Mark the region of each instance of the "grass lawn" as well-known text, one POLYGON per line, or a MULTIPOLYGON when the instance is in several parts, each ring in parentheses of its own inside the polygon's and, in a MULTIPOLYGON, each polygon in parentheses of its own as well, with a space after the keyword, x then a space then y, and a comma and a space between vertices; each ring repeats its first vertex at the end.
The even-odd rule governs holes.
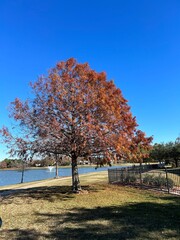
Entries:
MULTIPOLYGON (((71 178, 58 179, 54 179, 46 181, 39 181, 36 183, 19 185, 13 186, 13 189, 21 189, 13 194, 1 197, 0 215, 3 221, 3 224, 0 231, 0 239, 26 239, 24 240, 59 239, 67 240, 74 239, 91 240, 104 239, 180 239, 180 234, 179 230, 180 224, 180 198, 175 196, 132 188, 112 185, 107 184, 107 172, 99 172, 80 176, 84 191, 79 194, 72 194, 70 186, 71 178)), ((0 195, 4 190, 6 188, 0 188, 0 195)))

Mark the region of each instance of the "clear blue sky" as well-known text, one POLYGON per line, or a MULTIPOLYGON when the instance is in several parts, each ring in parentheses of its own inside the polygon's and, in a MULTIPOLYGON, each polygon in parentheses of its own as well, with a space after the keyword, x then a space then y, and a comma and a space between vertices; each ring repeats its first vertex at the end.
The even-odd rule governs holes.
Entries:
MULTIPOLYGON (((129 101, 133 114, 137 117, 137 121, 141 130, 145 131, 148 136, 154 135, 154 142, 162 142, 173 141, 180 135, 180 0, 94 0, 88 1, 82 0, 0 0, 0 125, 10 125, 7 108, 9 104, 16 96, 25 99, 29 96, 28 82, 36 80, 39 75, 44 74, 59 61, 74 57, 80 62, 88 62, 92 68, 98 71, 106 71, 109 79, 113 79, 115 83, 122 91, 125 98, 129 101)), ((6 156, 2 145, 0 151, 0 161, 6 156)))

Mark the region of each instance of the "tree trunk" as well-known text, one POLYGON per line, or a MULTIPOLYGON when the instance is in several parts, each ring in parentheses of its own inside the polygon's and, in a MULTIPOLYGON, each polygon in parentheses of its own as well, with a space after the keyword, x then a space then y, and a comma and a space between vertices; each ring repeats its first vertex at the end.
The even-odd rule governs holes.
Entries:
POLYGON ((21 182, 22 184, 24 181, 24 175, 25 165, 23 161, 22 165, 22 169, 21 182))
POLYGON ((56 171, 55 178, 58 178, 59 177, 58 172, 58 158, 56 154, 56 171))
POLYGON ((175 158, 175 165, 177 169, 179 165, 178 161, 179 163, 179 159, 175 158))
POLYGON ((81 188, 79 178, 78 170, 77 161, 77 157, 75 153, 72 153, 72 191, 75 192, 79 192, 77 191, 81 190, 81 188))

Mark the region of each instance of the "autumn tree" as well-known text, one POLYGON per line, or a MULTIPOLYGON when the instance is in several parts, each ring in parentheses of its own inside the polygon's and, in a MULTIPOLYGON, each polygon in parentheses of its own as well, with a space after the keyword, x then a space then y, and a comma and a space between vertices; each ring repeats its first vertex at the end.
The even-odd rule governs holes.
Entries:
POLYGON ((35 152, 50 151, 54 148, 56 153, 65 155, 71 157, 72 169, 72 183, 73 191, 80 190, 80 184, 78 172, 77 161, 77 157, 89 157, 95 155, 109 162, 114 152, 125 159, 136 155, 137 151, 143 153, 142 149, 148 149, 151 139, 144 136, 146 135, 138 130, 136 120, 132 115, 126 100, 119 89, 114 85, 113 81, 108 81, 105 72, 98 73, 90 68, 88 64, 79 64, 72 58, 64 62, 60 62, 53 68, 49 72, 48 76, 42 76, 35 82, 30 84, 35 96, 30 100, 23 102, 17 98, 11 105, 11 116, 19 125, 24 131, 23 135, 30 140, 29 148, 35 152))
POLYGON ((0 134, 3 138, 3 140, 9 150, 8 149, 8 154, 12 157, 17 157, 20 159, 21 171, 22 172, 21 177, 21 183, 25 182, 24 181, 24 175, 25 167, 30 159, 29 159, 31 154, 30 153, 31 149, 30 148, 30 140, 29 142, 27 138, 25 138, 14 135, 9 131, 7 127, 3 127, 0 131, 0 134))

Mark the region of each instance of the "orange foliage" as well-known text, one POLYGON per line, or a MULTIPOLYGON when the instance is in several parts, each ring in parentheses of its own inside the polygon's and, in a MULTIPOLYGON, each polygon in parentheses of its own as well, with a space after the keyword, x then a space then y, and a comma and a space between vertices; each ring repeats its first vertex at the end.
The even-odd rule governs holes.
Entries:
POLYGON ((83 64, 78 64, 75 59, 71 58, 64 62, 60 62, 53 68, 49 72, 48 77, 41 77, 35 82, 30 84, 34 92, 34 99, 30 102, 27 101, 23 103, 19 99, 15 99, 11 106, 11 116, 20 123, 31 137, 35 139, 36 144, 33 144, 31 148, 36 148, 36 152, 46 151, 47 149, 54 148, 60 153, 71 156, 75 159, 81 156, 107 156, 107 160, 114 152, 125 158, 135 158, 136 160, 144 157, 148 150, 152 139, 145 137, 145 134, 138 130, 136 120, 132 115, 126 99, 123 96, 121 91, 114 85, 113 81, 108 81, 105 72, 98 73, 91 69, 87 63, 83 64))
POLYGON ((96 154, 106 155, 107 151, 115 152, 125 157, 136 156, 135 152, 139 152, 139 145, 144 149, 148 148, 150 143, 150 139, 145 137, 145 134, 137 130, 137 125, 136 120, 132 115, 126 99, 123 96, 121 91, 114 85, 113 81, 107 81, 105 72, 98 73, 91 69, 87 63, 83 64, 78 64, 75 59, 71 58, 68 60, 57 64, 55 68, 51 69, 47 77, 40 77, 36 82, 31 84, 35 94, 35 97, 31 103, 26 102, 24 103, 17 99, 12 103, 12 116, 26 126, 28 130, 34 131, 41 138, 48 138, 48 141, 52 141, 60 146, 62 153, 70 155, 73 150, 72 144, 76 144, 75 156, 82 156, 88 154, 96 154))

